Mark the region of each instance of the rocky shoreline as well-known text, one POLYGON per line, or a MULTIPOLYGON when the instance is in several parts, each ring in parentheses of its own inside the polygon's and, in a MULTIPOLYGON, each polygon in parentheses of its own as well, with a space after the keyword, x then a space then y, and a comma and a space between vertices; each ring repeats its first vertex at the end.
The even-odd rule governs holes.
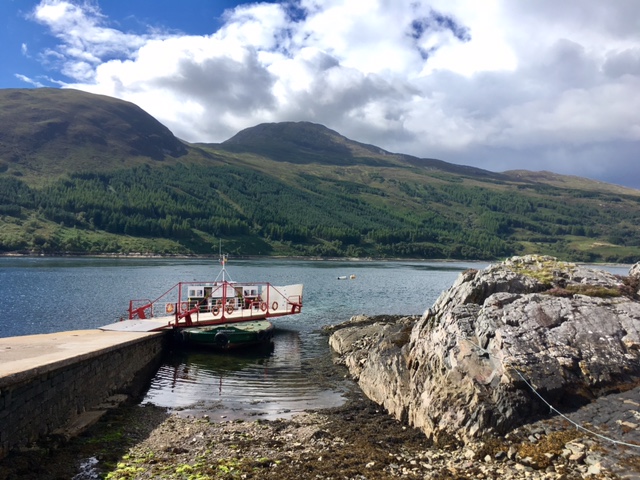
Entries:
POLYGON ((463 442, 489 434, 505 434, 549 407, 542 399, 566 409, 576 408, 608 393, 619 391, 640 382, 640 307, 637 276, 618 277, 601 270, 593 270, 547 257, 513 257, 480 271, 470 270, 462 273, 451 288, 443 293, 421 317, 371 323, 368 319, 355 317, 332 334, 329 343, 368 397, 382 405, 394 416, 422 430, 427 437, 454 436, 463 442))
MULTIPOLYGON (((452 439, 438 443, 428 440, 423 433, 394 419, 355 388, 343 407, 306 412, 289 420, 214 421, 215 412, 201 418, 186 417, 151 406, 131 405, 118 408, 82 435, 58 446, 51 443, 19 452, 0 462, 0 480, 115 479, 345 479, 546 479, 569 480, 586 478, 603 479, 640 479, 640 457, 636 449, 610 443, 579 430, 562 417, 554 416, 527 424, 502 437, 492 438, 461 444, 452 439)), ((607 402, 596 402, 569 414, 568 418, 577 420, 612 435, 621 427, 640 444, 640 430, 632 423, 640 408, 637 389, 607 397, 607 402)))
MULTIPOLYGON (((453 438, 428 439, 421 431, 395 419, 373 402, 353 383, 344 406, 310 411, 287 420, 226 420, 214 411, 197 418, 147 405, 125 405, 113 411, 80 436, 67 441, 59 439, 15 453, 0 462, 0 480, 83 480, 106 478, 113 480, 162 478, 171 479, 392 479, 543 479, 570 480, 586 478, 601 479, 640 479, 640 456, 637 448, 615 444, 576 428, 570 420, 612 438, 624 438, 626 442, 640 444, 640 388, 609 395, 567 414, 567 418, 551 414, 543 415, 503 436, 481 438, 465 444, 453 438)), ((346 375, 345 367, 335 365, 335 374, 346 375)), ((402 317, 383 317, 389 323, 402 317)))
POLYGON ((420 430, 432 441, 458 443, 472 449, 479 443, 501 445, 499 451, 518 464, 548 469, 553 458, 587 459, 588 467, 580 473, 602 476, 625 464, 619 474, 638 476, 638 463, 633 461, 640 451, 640 388, 640 263, 632 267, 627 278, 546 257, 528 256, 512 258, 482 270, 468 270, 420 317, 354 317, 348 322, 331 328, 330 345, 337 354, 337 361, 346 366, 365 394, 396 418, 420 430), (533 418, 546 418, 552 414, 557 421, 553 431, 545 424, 543 437, 529 437, 535 445, 528 449, 506 448, 504 442, 532 423, 533 418), (594 444, 563 442, 572 430, 596 439, 594 444), (617 461, 607 443, 631 456, 617 461), (607 455, 590 455, 591 447, 607 455), (576 421, 565 412, 578 412, 576 421))

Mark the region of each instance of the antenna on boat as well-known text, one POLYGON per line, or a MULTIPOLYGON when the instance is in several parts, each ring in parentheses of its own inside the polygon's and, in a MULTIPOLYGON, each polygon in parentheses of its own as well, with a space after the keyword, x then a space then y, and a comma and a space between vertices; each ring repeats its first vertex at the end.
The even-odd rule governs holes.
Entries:
POLYGON ((219 276, 222 276, 222 281, 225 282, 226 280, 225 275, 226 277, 226 265, 228 258, 228 254, 222 254, 221 245, 221 241, 220 239, 219 254, 219 259, 222 266, 221 272, 217 276, 215 281, 218 281, 219 276))

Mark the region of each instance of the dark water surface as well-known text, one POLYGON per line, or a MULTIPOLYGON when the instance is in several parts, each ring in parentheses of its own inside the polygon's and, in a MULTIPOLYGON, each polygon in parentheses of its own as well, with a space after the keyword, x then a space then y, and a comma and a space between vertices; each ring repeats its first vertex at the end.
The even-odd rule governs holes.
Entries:
MULTIPOLYGON (((357 314, 394 314, 419 315, 431 306, 440 293, 450 287, 460 272, 468 268, 485 268, 487 263, 459 262, 378 262, 271 260, 232 260, 227 270, 232 280, 269 282, 275 285, 304 283, 304 306, 301 314, 273 319, 276 330, 272 346, 262 351, 228 354, 199 351, 175 351, 169 355, 152 381, 144 401, 160 406, 196 414, 206 413, 226 418, 259 415, 263 418, 285 417, 305 409, 340 405, 345 382, 333 377, 327 337, 319 330, 324 326, 342 322, 357 314), (338 277, 356 275, 354 280, 338 280, 338 277)), ((0 258, 0 337, 94 328, 111 323, 126 315, 128 300, 135 298, 156 298, 179 281, 211 281, 219 274, 219 266, 216 260, 153 259, 36 258, 0 258)), ((607 270, 626 275, 628 266, 607 270)))

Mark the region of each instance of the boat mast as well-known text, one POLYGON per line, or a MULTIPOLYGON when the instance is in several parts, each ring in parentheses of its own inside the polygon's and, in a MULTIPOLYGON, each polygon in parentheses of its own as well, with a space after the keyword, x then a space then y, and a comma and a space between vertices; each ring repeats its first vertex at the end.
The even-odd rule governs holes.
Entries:
POLYGON ((227 254, 221 254, 220 257, 220 262, 222 266, 221 272, 219 273, 218 278, 221 274, 222 276, 222 281, 225 282, 226 280, 225 275, 226 277, 226 264, 228 256, 227 254))
POLYGON ((216 278, 215 281, 218 281, 219 277, 222 276, 222 282, 226 282, 226 265, 228 257, 228 254, 222 254, 221 247, 221 242, 220 240, 219 253, 219 257, 222 267, 221 271, 216 278))

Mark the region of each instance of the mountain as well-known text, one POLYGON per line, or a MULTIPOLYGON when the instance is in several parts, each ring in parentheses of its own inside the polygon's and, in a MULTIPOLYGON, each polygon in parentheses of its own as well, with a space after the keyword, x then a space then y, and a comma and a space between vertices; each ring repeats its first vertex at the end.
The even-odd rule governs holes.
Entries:
POLYGON ((314 163, 331 164, 345 166, 362 165, 395 167, 407 164, 445 172, 491 178, 502 178, 500 174, 473 167, 457 165, 434 159, 419 158, 408 155, 392 153, 376 146, 353 141, 322 125, 309 122, 283 122, 279 123, 265 123, 243 130, 228 140, 220 144, 220 148, 230 152, 251 153, 278 161, 303 164, 314 163))
POLYGON ((543 253, 574 261, 636 262, 640 257, 640 191, 548 172, 515 171, 498 173, 438 160, 394 153, 349 139, 322 125, 306 122, 269 123, 247 128, 220 144, 189 144, 178 139, 165 127, 135 105, 116 99, 72 90, 42 89, 34 90, 0 90, 0 229, 0 252, 215 254, 222 239, 225 252, 240 255, 287 255, 337 257, 496 259, 516 254, 543 253))
POLYGON ((74 90, 43 88, 39 89, 0 89, 0 170, 13 170, 26 176, 54 175, 82 169, 101 171, 138 163, 163 160, 168 157, 178 158, 188 152, 186 146, 153 117, 132 103, 112 98, 74 90))
POLYGON ((394 164, 385 158, 389 153, 377 147, 353 141, 322 125, 306 122, 283 122, 277 123, 261 124, 241 131, 231 138, 219 145, 223 150, 239 153, 251 153, 275 160, 299 164, 320 163, 345 166, 357 164, 365 164, 383 166, 390 166, 394 164))

